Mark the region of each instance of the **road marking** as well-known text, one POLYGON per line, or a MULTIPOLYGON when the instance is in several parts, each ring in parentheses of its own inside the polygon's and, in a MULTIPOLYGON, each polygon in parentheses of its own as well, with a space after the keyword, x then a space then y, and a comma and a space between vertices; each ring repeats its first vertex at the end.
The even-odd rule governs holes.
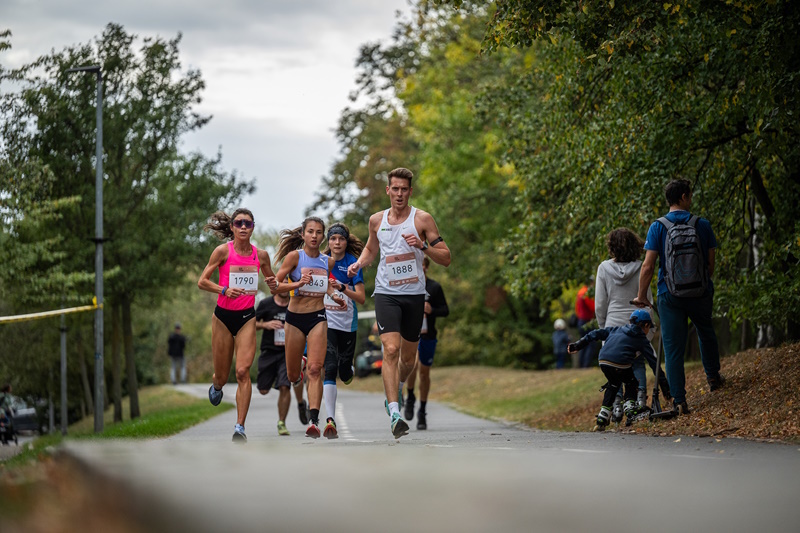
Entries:
POLYGON ((701 456, 686 454, 669 454, 669 456, 674 457, 680 458, 699 459, 710 459, 715 460, 724 459, 728 459, 727 457, 711 456, 701 456))
POLYGON ((446 445, 430 444, 426 444, 426 447, 448 448, 452 448, 455 446, 451 445, 446 445))
POLYGON ((343 438, 348 441, 359 442, 358 439, 354 438, 352 434, 349 429, 346 418, 344 414, 343 407, 341 403, 337 403, 335 410, 336 418, 337 430, 339 435, 343 438))
POLYGON ((598 450, 576 449, 561 449, 561 450, 566 452, 587 453, 598 453, 602 454, 611 452, 604 450, 598 450))

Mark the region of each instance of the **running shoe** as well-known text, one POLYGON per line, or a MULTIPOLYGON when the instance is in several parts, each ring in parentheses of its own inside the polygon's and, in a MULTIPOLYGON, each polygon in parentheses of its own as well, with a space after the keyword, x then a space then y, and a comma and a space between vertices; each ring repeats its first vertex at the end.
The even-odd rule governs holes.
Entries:
POLYGON ((408 434, 409 427, 399 412, 392 415, 391 428, 392 433, 395 439, 398 439, 403 436, 408 434))
POLYGON ((284 436, 289 436, 290 434, 289 430, 288 430, 284 421, 278 421, 277 425, 278 433, 279 435, 284 436))
POLYGON ((297 387, 302 386, 307 365, 307 356, 303 355, 301 364, 300 375, 298 380, 292 383, 293 387, 297 387))
POLYGON ((320 437, 320 431, 318 426, 312 423, 310 423, 306 431, 306 437, 310 437, 311 438, 316 439, 320 437))
POLYGON ((247 439, 244 426, 236 424, 234 433, 232 439, 233 442, 239 444, 243 444, 247 442, 247 439))
POLYGON ((333 418, 329 417, 327 421, 326 425, 323 431, 323 436, 329 439, 338 439, 338 434, 335 422, 333 418))
POLYGON ((348 385, 352 383, 353 380, 355 375, 355 371, 354 366, 351 365, 351 370, 352 372, 350 377, 348 380, 344 381, 343 382, 344 385, 348 385))
POLYGON ((298 412, 300 421, 302 425, 308 424, 310 417, 308 406, 305 400, 301 400, 298 404, 298 412))
POLYGON ((426 430, 427 428, 426 417, 426 412, 422 409, 421 408, 418 412, 417 430, 426 430))
POLYGON ((219 405, 222 399, 223 395, 223 390, 216 390, 212 384, 209 389, 209 399, 211 404, 215 406, 219 405))
POLYGON ((414 408, 416 399, 413 393, 410 391, 406 400, 404 412, 404 416, 406 420, 412 420, 414 416, 414 408))

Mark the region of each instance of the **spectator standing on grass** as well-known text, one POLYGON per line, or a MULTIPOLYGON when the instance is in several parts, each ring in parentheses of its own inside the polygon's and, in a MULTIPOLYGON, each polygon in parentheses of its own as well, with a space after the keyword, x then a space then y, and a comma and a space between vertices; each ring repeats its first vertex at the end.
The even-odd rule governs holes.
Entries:
POLYGON ((646 253, 641 271, 638 294, 633 302, 639 307, 652 307, 648 292, 655 269, 656 258, 659 262, 657 292, 658 306, 665 357, 666 372, 676 414, 689 414, 689 409, 686 401, 684 355, 688 332, 688 320, 692 320, 697 332, 702 362, 711 392, 724 386, 725 379, 720 373, 719 347, 712 322, 713 296, 713 277, 715 262, 716 239, 709 221, 690 213, 693 195, 690 181, 675 178, 664 187, 669 210, 667 214, 651 224, 644 246, 646 253))
POLYGON ((564 369, 567 356, 567 347, 570 342, 570 338, 568 332, 566 331, 567 325, 563 319, 559 318, 554 323, 554 331, 552 337, 554 355, 556 362, 556 369, 564 369))
MULTIPOLYGON (((631 302, 639 292, 639 274, 641 269, 644 241, 635 233, 627 228, 617 228, 606 235, 606 245, 611 258, 602 262, 597 269, 595 293, 595 312, 599 328, 628 325, 631 313, 638 308, 631 302)), ((640 410, 647 402, 645 361, 641 358, 636 358, 633 363, 633 370, 638 382, 637 406, 640 410)), ((615 422, 621 421, 623 396, 620 390, 614 403, 612 417, 615 422)), ((648 334, 648 340, 652 340, 655 333, 651 330, 648 334)), ((652 299, 652 294, 648 286, 648 299, 652 299)))
POLYGON ((170 379, 173 385, 177 385, 178 369, 180 369, 180 379, 181 383, 186 383, 186 374, 185 353, 186 338, 182 333, 180 323, 175 323, 174 330, 169 336, 168 341, 168 354, 171 360, 170 379))
MULTIPOLYGON (((594 278, 590 276, 585 284, 580 287, 576 296, 575 309, 575 313, 577 317, 577 326, 579 331, 579 335, 584 335, 588 332, 586 325, 595 318, 595 303, 591 293, 591 289, 594 285, 594 278)), ((594 359, 596 347, 595 343, 590 343, 580 350, 578 363, 580 368, 586 368, 590 367, 594 359)))

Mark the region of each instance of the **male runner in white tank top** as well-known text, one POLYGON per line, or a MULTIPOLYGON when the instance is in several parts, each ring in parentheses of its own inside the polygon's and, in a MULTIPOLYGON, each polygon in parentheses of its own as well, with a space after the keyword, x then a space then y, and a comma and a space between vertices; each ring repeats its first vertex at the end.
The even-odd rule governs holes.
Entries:
POLYGON ((349 267, 348 275, 353 278, 359 270, 372 262, 380 251, 380 261, 375 283, 375 310, 383 351, 382 374, 386 396, 385 407, 391 418, 391 430, 396 439, 408 433, 408 426, 400 414, 400 390, 414 366, 424 312, 425 292, 425 279, 422 267, 423 256, 427 256, 436 263, 448 267, 451 260, 450 250, 445 243, 432 216, 408 204, 412 192, 411 182, 414 175, 406 168, 396 168, 389 173, 386 191, 391 203, 390 209, 373 214, 369 221, 369 237, 359 260, 349 267))

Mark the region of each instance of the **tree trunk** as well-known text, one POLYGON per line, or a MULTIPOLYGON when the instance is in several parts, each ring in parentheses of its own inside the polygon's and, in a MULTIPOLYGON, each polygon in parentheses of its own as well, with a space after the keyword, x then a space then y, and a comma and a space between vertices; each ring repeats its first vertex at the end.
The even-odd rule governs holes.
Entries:
POLYGON ((82 337, 79 330, 76 333, 76 348, 77 358, 79 362, 81 378, 84 392, 84 402, 88 409, 88 414, 93 416, 94 410, 94 404, 92 390, 90 383, 86 361, 85 357, 86 357, 85 351, 83 348, 82 337))
POLYGON ((121 321, 120 316, 121 312, 120 305, 115 301, 111 307, 112 317, 112 351, 113 361, 112 365, 113 385, 114 417, 114 423, 123 421, 121 397, 122 399, 121 386, 122 377, 121 374, 121 321))
POLYGON ((130 403, 130 416, 131 420, 138 418, 140 415, 138 396, 138 385, 136 369, 135 356, 133 346, 132 319, 131 314, 131 302, 129 297, 126 295, 122 297, 122 308, 123 334, 125 355, 127 366, 127 377, 128 391, 130 403))

